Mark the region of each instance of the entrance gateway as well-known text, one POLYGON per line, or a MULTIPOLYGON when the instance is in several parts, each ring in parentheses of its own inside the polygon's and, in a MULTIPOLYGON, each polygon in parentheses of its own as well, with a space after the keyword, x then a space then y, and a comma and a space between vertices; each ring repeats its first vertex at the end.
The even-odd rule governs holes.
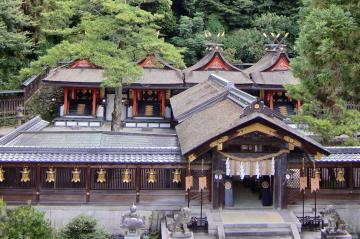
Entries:
POLYGON ((323 154, 328 155, 328 151, 315 141, 287 125, 283 116, 267 107, 263 102, 243 91, 237 89, 232 82, 221 78, 215 75, 211 75, 208 81, 199 84, 171 98, 171 103, 175 119, 179 122, 176 129, 182 154, 186 157, 190 169, 192 164, 198 164, 204 161, 211 165, 212 170, 211 200, 213 208, 240 206, 248 207, 267 206, 282 209, 287 207, 287 199, 286 176, 288 172, 288 159, 294 155, 309 155, 319 160, 323 154))

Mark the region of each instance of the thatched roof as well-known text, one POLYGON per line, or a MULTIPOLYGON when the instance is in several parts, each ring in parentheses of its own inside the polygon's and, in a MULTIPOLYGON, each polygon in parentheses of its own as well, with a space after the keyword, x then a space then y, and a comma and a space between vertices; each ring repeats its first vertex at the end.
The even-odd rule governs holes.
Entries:
POLYGON ((244 71, 248 76, 250 78, 254 81, 258 88, 271 88, 271 86, 277 88, 282 87, 287 84, 299 84, 299 79, 294 76, 290 68, 290 67, 279 70, 274 68, 279 61, 283 61, 289 64, 290 60, 287 53, 279 50, 275 50, 267 51, 265 55, 257 62, 252 66, 244 70, 244 71))
POLYGON ((171 99, 172 109, 176 109, 174 116, 183 121, 175 127, 178 136, 181 149, 183 155, 189 154, 201 146, 228 132, 256 122, 260 122, 267 125, 272 128, 285 132, 291 136, 320 152, 326 154, 330 153, 314 140, 300 133, 286 124, 280 116, 271 110, 261 102, 257 103, 256 98, 248 98, 246 93, 240 90, 233 91, 233 86, 227 81, 216 76, 212 76, 207 83, 200 84, 190 89, 183 92, 171 99), (207 94, 213 95, 201 101, 202 89, 207 94), (189 102, 189 99, 194 97, 200 101, 189 102), (213 82, 218 82, 217 87, 213 82), (180 107, 186 108, 180 111, 180 107), (254 104, 258 104, 257 108, 254 104))
POLYGON ((175 119, 180 122, 195 112, 199 111, 207 107, 212 104, 224 99, 224 97, 230 97, 237 98, 241 101, 244 106, 256 100, 256 98, 244 92, 239 90, 234 86, 233 82, 226 80, 216 75, 211 75, 207 81, 201 83, 190 88, 184 92, 173 97, 170 100, 174 116, 175 119))

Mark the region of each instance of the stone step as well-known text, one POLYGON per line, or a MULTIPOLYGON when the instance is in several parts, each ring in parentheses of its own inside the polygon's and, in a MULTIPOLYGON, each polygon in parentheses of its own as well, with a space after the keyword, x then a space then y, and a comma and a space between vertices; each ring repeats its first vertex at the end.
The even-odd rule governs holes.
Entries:
POLYGON ((291 230, 287 228, 267 228, 263 229, 255 228, 226 228, 225 231, 225 235, 228 236, 282 236, 291 235, 291 230))
POLYGON ((263 229, 270 228, 290 228, 289 224, 281 223, 270 223, 268 224, 224 224, 224 228, 265 228, 263 229))
POLYGON ((272 237, 266 236, 226 236, 226 239, 293 239, 293 237, 291 236, 270 236, 272 237))

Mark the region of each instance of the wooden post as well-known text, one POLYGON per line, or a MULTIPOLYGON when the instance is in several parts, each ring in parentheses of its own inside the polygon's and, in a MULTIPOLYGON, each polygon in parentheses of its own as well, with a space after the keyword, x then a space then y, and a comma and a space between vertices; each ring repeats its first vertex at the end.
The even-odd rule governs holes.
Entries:
POLYGON ((140 197, 141 183, 142 179, 141 178, 141 169, 140 165, 137 165, 136 168, 135 179, 136 177, 135 181, 136 193, 136 203, 139 203, 140 201, 140 197))
POLYGON ((92 89, 92 115, 95 116, 96 116, 96 99, 97 89, 92 89))
POLYGON ((40 190, 41 186, 40 188, 41 180, 41 168, 39 163, 36 168, 36 181, 35 183, 36 187, 35 191, 36 189, 36 204, 38 204, 40 200, 40 190))
POLYGON ((165 109, 166 105, 165 107, 166 97, 166 90, 162 90, 164 91, 161 91, 161 116, 164 117, 165 117, 165 109))
POLYGON ((91 183, 91 169, 89 164, 86 169, 86 179, 85 184, 86 192, 85 199, 86 203, 89 203, 90 199, 90 195, 91 183))
POLYGON ((351 165, 347 168, 348 172, 347 175, 348 173, 348 186, 349 190, 353 190, 354 185, 353 174, 353 164, 349 164, 351 165))
POLYGON ((269 106, 271 110, 274 110, 273 101, 273 96, 274 92, 272 91, 270 91, 269 94, 270 94, 269 97, 269 106))
POLYGON ((64 88, 64 116, 68 114, 68 88, 64 88))
POLYGON ((133 89, 133 104, 132 113, 132 117, 136 117, 137 113, 137 90, 133 89))

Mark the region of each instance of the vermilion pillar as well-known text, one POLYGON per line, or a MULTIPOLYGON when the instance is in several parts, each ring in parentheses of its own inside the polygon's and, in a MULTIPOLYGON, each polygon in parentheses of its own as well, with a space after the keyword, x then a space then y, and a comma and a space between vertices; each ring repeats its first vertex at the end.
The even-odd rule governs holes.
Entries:
POLYGON ((95 116, 96 116, 96 99, 97 89, 92 89, 92 115, 95 116))
POLYGON ((132 110, 134 111, 132 111, 132 115, 134 118, 137 114, 137 90, 133 89, 132 94, 133 92, 133 106, 132 110))
POLYGON ((164 117, 165 117, 165 110, 166 94, 166 90, 164 90, 160 93, 162 93, 161 96, 161 116, 164 117))
POLYGON ((270 91, 269 94, 269 106, 272 111, 274 109, 273 104, 273 96, 274 92, 270 91))
POLYGON ((68 88, 64 88, 64 115, 67 115, 68 113, 68 88))

